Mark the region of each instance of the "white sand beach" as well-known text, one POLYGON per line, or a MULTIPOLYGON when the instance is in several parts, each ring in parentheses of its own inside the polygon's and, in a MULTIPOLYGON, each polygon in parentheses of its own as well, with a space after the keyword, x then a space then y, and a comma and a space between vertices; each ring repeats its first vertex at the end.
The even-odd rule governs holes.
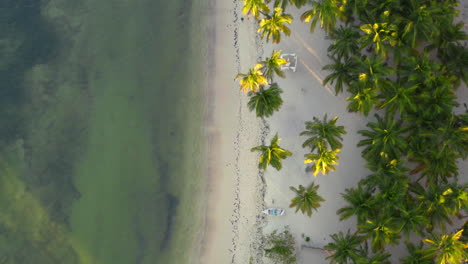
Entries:
POLYGON ((261 121, 248 111, 246 106, 247 98, 238 88, 238 83, 233 79, 238 72, 246 71, 256 61, 261 51, 253 20, 242 22, 240 12, 241 1, 212 1, 213 24, 215 28, 210 36, 215 44, 213 48, 214 60, 210 62, 209 72, 209 86, 207 90, 207 101, 205 113, 205 133, 207 140, 207 163, 208 183, 207 211, 205 225, 205 233, 201 243, 202 247, 200 263, 248 263, 250 256, 261 258, 262 252, 259 247, 262 235, 259 213, 263 206, 262 184, 257 167, 257 156, 250 152, 250 148, 260 144, 262 136, 262 126, 261 121))
MULTIPOLYGON (((276 229, 282 230, 287 225, 295 237, 299 263, 317 264, 326 263, 326 253, 306 247, 323 248, 331 239, 329 235, 340 231, 355 230, 355 219, 341 222, 335 212, 345 204, 340 194, 347 188, 354 187, 360 179, 368 175, 369 171, 364 167, 365 163, 360 154, 361 150, 356 146, 361 137, 356 132, 365 128, 368 121, 373 119, 373 112, 367 117, 347 111, 346 94, 335 96, 332 87, 323 87, 322 82, 328 73, 321 70, 329 61, 326 51, 330 43, 325 37, 325 33, 318 28, 312 35, 309 31, 311 24, 304 24, 298 19, 293 21, 291 37, 283 37, 280 44, 268 44, 258 38, 253 18, 248 20, 240 12, 242 1, 217 1, 213 10, 215 29, 213 35, 215 39, 215 59, 212 63, 209 76, 214 76, 209 87, 208 98, 212 99, 206 109, 206 136, 210 143, 208 149, 208 162, 209 186, 207 211, 200 263, 206 264, 231 263, 235 264, 258 263, 270 263, 263 257, 262 234, 267 234, 276 229), (276 79, 283 92, 282 96, 284 101, 283 107, 264 123, 246 108, 247 97, 239 91, 238 83, 232 80, 237 73, 247 71, 255 62, 270 56, 273 49, 298 54, 297 72, 288 71, 286 79, 276 79), (308 151, 301 147, 305 138, 298 135, 304 130, 304 122, 316 117, 322 118, 325 113, 330 117, 339 116, 338 124, 344 126, 347 132, 343 140, 343 146, 337 170, 326 175, 319 174, 315 179, 303 163, 303 156, 308 151), (294 154, 283 162, 283 169, 279 172, 270 167, 262 175, 257 168, 258 154, 250 152, 250 148, 259 145, 264 138, 268 142, 277 131, 282 139, 280 145, 294 154), (326 200, 310 218, 288 207, 293 196, 290 186, 308 185, 313 181, 320 186, 318 193, 326 200), (286 208, 286 215, 278 217, 268 217, 261 214, 261 210, 269 207, 286 208), (311 237, 307 243, 304 237, 311 237)), ((287 12, 298 18, 305 9, 298 10, 290 6, 287 12)), ((466 182, 467 163, 460 164, 461 179, 466 182)), ((468 95, 465 89, 459 93, 461 103, 468 95)), ((398 254, 394 254, 392 261, 398 260, 398 254)), ((466 6, 463 16, 466 21, 466 6)))

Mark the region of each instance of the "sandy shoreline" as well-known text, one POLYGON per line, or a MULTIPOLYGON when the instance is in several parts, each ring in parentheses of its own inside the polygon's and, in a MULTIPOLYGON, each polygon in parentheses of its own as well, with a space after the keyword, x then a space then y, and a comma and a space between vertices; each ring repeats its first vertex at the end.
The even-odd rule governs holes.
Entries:
POLYGON ((248 150, 252 147, 261 143, 264 134, 261 121, 248 111, 246 104, 247 97, 239 91, 238 83, 233 80, 238 72, 245 71, 256 61, 261 52, 259 41, 255 33, 254 21, 240 21, 240 8, 241 2, 212 1, 211 9, 208 13, 213 14, 212 23, 213 27, 209 36, 212 47, 209 47, 215 54, 208 67, 208 86, 206 94, 204 135, 207 143, 205 147, 207 180, 207 204, 205 220, 205 230, 201 243, 201 254, 199 263, 247 263, 252 255, 255 264, 262 258, 262 252, 260 246, 262 234, 260 227, 263 221, 259 214, 260 210, 263 206, 264 185, 258 174, 256 155, 248 150))

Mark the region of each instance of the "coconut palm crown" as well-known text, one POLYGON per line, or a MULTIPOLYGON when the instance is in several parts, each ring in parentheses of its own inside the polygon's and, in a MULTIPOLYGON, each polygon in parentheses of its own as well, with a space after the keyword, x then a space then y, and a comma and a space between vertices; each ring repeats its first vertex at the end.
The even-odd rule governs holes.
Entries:
POLYGON ((263 71, 262 73, 261 69, 263 66, 262 64, 257 64, 252 68, 251 68, 247 74, 243 74, 241 73, 237 75, 235 79, 240 79, 240 84, 241 88, 244 93, 253 92, 257 92, 260 88, 260 87, 264 85, 268 85, 268 82, 265 76, 263 76, 263 71))
POLYGON ((296 209, 296 214, 300 210, 303 214, 307 214, 309 217, 312 215, 312 211, 320 207, 320 202, 326 201, 320 196, 316 193, 320 185, 316 185, 312 182, 306 189, 300 184, 297 190, 294 186, 289 188, 296 193, 296 197, 292 199, 289 207, 293 208, 294 206, 296 209))
POLYGON ((281 39, 281 32, 287 36, 291 35, 291 31, 289 27, 284 24, 291 24, 293 19, 291 15, 287 14, 283 14, 283 9, 279 7, 275 7, 273 15, 269 15, 265 18, 260 21, 259 26, 257 32, 261 32, 261 37, 266 37, 267 43, 271 39, 273 43, 279 43, 281 39))
POLYGON ((357 81, 357 75, 353 70, 357 65, 355 60, 352 58, 339 59, 339 58, 330 55, 330 59, 334 62, 324 66, 321 70, 328 70, 333 72, 326 76, 326 77, 323 81, 323 85, 325 86, 330 83, 335 85, 335 95, 343 91, 343 87, 350 87, 353 82, 357 81))
POLYGON ((354 235, 350 233, 349 229, 345 235, 343 232, 336 233, 331 235, 333 242, 328 243, 325 248, 333 252, 326 259, 330 259, 331 263, 342 264, 347 264, 356 263, 359 258, 359 246, 363 239, 361 236, 354 235))
POLYGON ((277 170, 280 170, 282 167, 281 161, 292 155, 292 153, 286 150, 281 148, 278 144, 280 140, 277 132, 271 141, 270 146, 265 146, 263 145, 252 148, 251 151, 261 151, 262 153, 259 159, 259 163, 258 167, 263 170, 267 170, 266 169, 269 164, 277 170))
POLYGON ((274 82, 267 90, 261 87, 259 91, 255 93, 249 93, 250 99, 248 103, 248 107, 251 112, 255 110, 257 117, 270 117, 274 112, 279 110, 283 102, 281 95, 282 91, 278 85, 274 82))
POLYGON ((398 244, 400 236, 398 230, 399 228, 394 218, 390 217, 379 216, 374 220, 368 220, 363 224, 358 226, 359 232, 365 234, 365 238, 371 238, 371 246, 374 251, 379 251, 383 250, 385 245, 390 244, 394 245, 398 244))
POLYGON ((255 19, 258 19, 262 11, 264 13, 269 13, 270 10, 268 6, 264 1, 265 0, 244 0, 243 3, 242 13, 246 15, 250 16, 254 15, 255 19))
POLYGON ((344 199, 348 204, 346 207, 340 208, 337 212, 340 216, 340 220, 344 220, 356 215, 358 224, 364 224, 367 219, 374 216, 376 211, 372 197, 372 193, 366 188, 360 185, 359 184, 357 188, 345 189, 345 193, 341 194, 344 199))
POLYGON ((306 164, 313 163, 312 167, 313 175, 315 178, 319 172, 325 175, 332 171, 336 171, 335 165, 339 164, 338 163, 339 156, 337 155, 340 151, 340 149, 333 150, 329 150, 323 147, 320 147, 317 154, 311 153, 305 155, 304 163, 306 164))
POLYGON ((407 151, 407 143, 405 138, 402 134, 408 130, 408 128, 402 127, 402 121, 395 120, 389 116, 382 118, 376 114, 377 122, 369 122, 367 126, 372 130, 361 130, 357 132, 366 138, 358 142, 358 146, 366 146, 362 152, 363 157, 367 160, 377 163, 383 162, 386 163, 392 160, 397 159, 407 151))
POLYGON ((424 239, 423 241, 429 244, 429 248, 425 249, 426 256, 435 258, 437 264, 447 264, 462 263, 468 259, 468 252, 466 249, 468 248, 468 244, 460 241, 463 231, 462 229, 453 234, 439 235, 433 234, 431 239, 424 239))
POLYGON ((344 18, 344 12, 343 14, 344 9, 337 0, 321 0, 319 1, 311 1, 312 9, 305 12, 301 15, 301 20, 307 23, 311 22, 310 32, 314 32, 317 22, 320 21, 320 26, 327 32, 331 32, 334 28, 337 23, 337 18, 344 18))
POLYGON ((333 30, 330 35, 329 38, 335 41, 330 45, 328 49, 329 55, 335 56, 339 59, 343 58, 346 59, 358 54, 359 51, 358 40, 360 36, 359 32, 352 26, 344 26, 340 25, 340 27, 333 30))
POLYGON ((321 147, 329 147, 333 150, 342 148, 342 143, 340 142, 344 139, 342 137, 346 132, 343 126, 335 125, 339 117, 335 117, 330 120, 327 119, 327 115, 325 115, 322 121, 317 118, 318 117, 313 117, 313 121, 309 121, 305 122, 306 130, 300 133, 301 136, 311 136, 303 143, 303 147, 310 147, 312 151, 321 147))
POLYGON ((285 76, 284 72, 281 70, 281 66, 286 64, 288 61, 285 59, 281 58, 281 50, 273 50, 271 57, 266 59, 266 60, 261 62, 262 66, 263 65, 262 69, 264 76, 269 80, 267 81, 272 82, 273 80, 274 75, 284 78, 285 76))

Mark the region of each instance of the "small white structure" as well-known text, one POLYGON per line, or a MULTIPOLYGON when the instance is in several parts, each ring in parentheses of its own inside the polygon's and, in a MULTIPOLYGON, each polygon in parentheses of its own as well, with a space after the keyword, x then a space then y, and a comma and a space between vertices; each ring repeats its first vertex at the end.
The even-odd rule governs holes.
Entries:
POLYGON ((279 216, 284 215, 285 211, 284 209, 272 208, 271 208, 261 211, 265 214, 273 216, 279 216))
POLYGON ((281 66, 281 70, 291 70, 294 72, 296 71, 297 63, 297 55, 294 53, 290 53, 288 54, 281 54, 280 57, 281 58, 286 60, 287 62, 287 63, 281 66))

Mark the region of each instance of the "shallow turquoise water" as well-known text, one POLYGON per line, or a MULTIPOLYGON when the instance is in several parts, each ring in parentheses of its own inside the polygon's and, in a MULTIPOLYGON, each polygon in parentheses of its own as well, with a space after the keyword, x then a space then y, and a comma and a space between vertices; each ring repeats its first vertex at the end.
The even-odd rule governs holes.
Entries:
POLYGON ((9 244, 5 259, 12 263, 189 263, 192 244, 200 227, 200 197, 203 181, 200 171, 202 142, 201 135, 201 55, 204 48, 204 18, 200 15, 207 2, 138 0, 80 0, 20 1, 0 0, 3 13, 19 12, 9 18, 13 25, 23 25, 3 35, 0 50, 11 61, 3 61, 6 69, 16 69, 1 72, 0 76, 11 83, 12 106, 4 111, 14 117, 2 122, 15 121, 11 131, 2 130, 4 150, 0 164, 10 184, 4 184, 4 192, 20 198, 15 202, 19 207, 0 215, 0 226, 9 231, 0 235, 0 251, 14 235, 17 241, 9 244), (24 216, 42 220, 30 224, 32 231, 22 234, 13 221, 24 216), (28 38, 26 32, 38 30, 37 36, 28 38), (23 17, 25 13, 34 14, 35 20, 23 17))

